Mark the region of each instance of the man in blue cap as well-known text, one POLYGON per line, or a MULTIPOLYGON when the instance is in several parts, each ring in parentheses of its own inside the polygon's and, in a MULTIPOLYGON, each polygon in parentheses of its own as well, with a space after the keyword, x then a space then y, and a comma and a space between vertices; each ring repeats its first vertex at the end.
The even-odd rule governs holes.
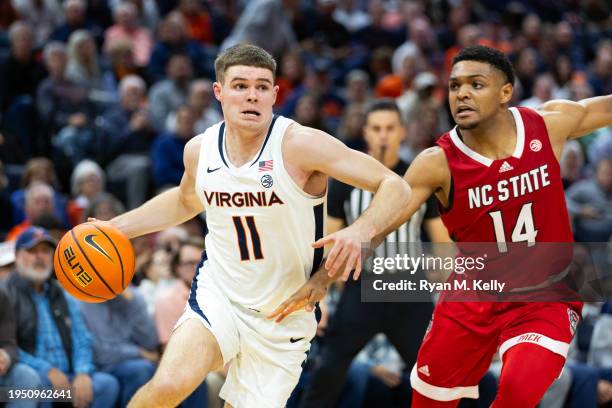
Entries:
POLYGON ((46 230, 38 227, 29 227, 17 237, 15 248, 15 269, 6 282, 6 286, 17 323, 17 343, 19 360, 37 371, 44 385, 51 386, 56 390, 71 389, 71 397, 74 407, 81 408, 88 406, 96 408, 113 407, 117 397, 119 388, 117 380, 109 374, 96 372, 92 359, 92 350, 91 337, 84 323, 76 300, 65 293, 55 279, 50 279, 53 268, 53 255, 56 243, 46 230))

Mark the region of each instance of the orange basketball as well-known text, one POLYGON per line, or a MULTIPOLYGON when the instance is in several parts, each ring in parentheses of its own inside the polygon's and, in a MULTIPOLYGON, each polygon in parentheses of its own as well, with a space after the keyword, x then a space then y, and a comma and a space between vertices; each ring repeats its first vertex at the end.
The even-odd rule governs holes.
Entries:
POLYGON ((135 266, 135 258, 132 246, 127 237, 116 228, 108 224, 88 222, 75 227, 64 235, 58 244, 54 254, 54 269, 58 280, 66 291, 79 300, 95 303, 112 299, 123 291, 132 279, 135 266))

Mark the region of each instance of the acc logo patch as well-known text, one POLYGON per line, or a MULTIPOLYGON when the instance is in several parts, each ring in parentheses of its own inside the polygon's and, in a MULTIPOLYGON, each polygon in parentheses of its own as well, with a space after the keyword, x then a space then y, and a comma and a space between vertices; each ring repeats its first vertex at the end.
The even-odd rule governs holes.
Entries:
POLYGON ((533 139, 530 143, 529 145, 530 149, 534 152, 538 152, 539 151, 542 149, 542 142, 538 139, 533 139))
POLYGON ((273 179, 271 175, 266 174, 261 177, 261 183, 263 187, 268 188, 272 187, 273 185, 273 179))

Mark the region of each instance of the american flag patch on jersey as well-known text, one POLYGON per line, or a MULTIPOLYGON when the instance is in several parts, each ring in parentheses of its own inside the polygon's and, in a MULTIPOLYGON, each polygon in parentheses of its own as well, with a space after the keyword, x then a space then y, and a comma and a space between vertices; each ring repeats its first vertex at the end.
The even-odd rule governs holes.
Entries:
POLYGON ((261 172, 268 171, 272 171, 273 169, 273 160, 268 160, 264 161, 259 161, 259 171, 261 172))

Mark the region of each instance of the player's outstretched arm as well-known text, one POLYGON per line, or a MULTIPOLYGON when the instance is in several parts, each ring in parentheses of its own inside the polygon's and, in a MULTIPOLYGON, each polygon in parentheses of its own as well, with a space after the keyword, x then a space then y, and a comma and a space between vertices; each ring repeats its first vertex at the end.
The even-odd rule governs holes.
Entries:
POLYGON ((576 138, 584 136, 591 133, 596 129, 612 125, 612 95, 589 98, 576 102, 565 100, 553 100, 546 103, 538 109, 543 116, 546 123, 549 134, 554 145, 557 143, 563 143, 569 138, 576 138))
POLYGON ((378 236, 384 236, 400 223, 404 207, 410 198, 410 186, 402 179, 373 158, 360 152, 350 149, 336 139, 322 131, 298 125, 292 125, 288 130, 283 150, 286 160, 306 173, 320 172, 347 184, 375 193, 370 205, 353 224, 314 243, 314 247, 321 247, 333 242, 325 266, 331 275, 335 275, 345 263, 343 278, 347 279, 351 270, 355 269, 354 277, 357 278, 361 269, 361 248, 364 243, 368 245, 378 236))
MULTIPOLYGON (((433 147, 425 150, 417 156, 407 171, 404 177, 411 187, 412 193, 411 199, 405 203, 401 218, 393 230, 410 218, 432 194, 438 192, 440 197, 446 197, 450 184, 450 174, 444 153, 439 147, 433 147)), ((324 298, 328 288, 339 275, 329 274, 325 262, 309 280, 271 313, 268 318, 280 322, 287 316, 296 311, 304 309, 308 311, 314 310, 315 304, 324 298)), ((328 217, 327 232, 330 236, 337 231, 341 231, 343 224, 342 220, 328 217)), ((448 242, 450 239, 445 229, 437 232, 435 237, 437 242, 448 242)), ((374 237, 372 242, 374 246, 378 245, 386 235, 374 237)))
POLYGON ((195 186, 196 174, 202 136, 196 136, 186 144, 183 155, 185 170, 180 185, 167 190, 151 199, 140 206, 111 220, 110 223, 121 230, 127 237, 131 238, 161 230, 184 222, 192 218, 199 213, 203 211, 204 207, 196 194, 195 186))

